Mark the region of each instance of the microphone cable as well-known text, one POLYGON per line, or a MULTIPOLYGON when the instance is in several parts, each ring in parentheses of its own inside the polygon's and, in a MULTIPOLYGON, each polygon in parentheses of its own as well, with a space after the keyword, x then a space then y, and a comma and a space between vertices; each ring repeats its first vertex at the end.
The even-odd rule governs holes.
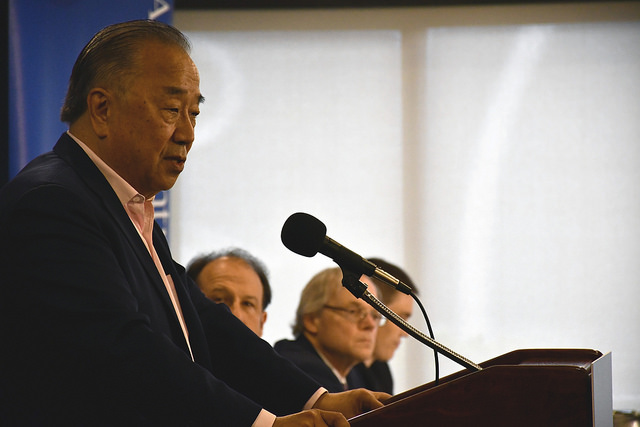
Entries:
MULTIPOLYGON (((422 313, 426 323, 431 339, 436 340, 431 325, 429 318, 423 305, 420 300, 414 292, 411 292, 410 295, 415 301, 419 307, 422 313)), ((434 356, 435 378, 435 385, 439 385, 439 361, 438 352, 434 348, 434 356)))

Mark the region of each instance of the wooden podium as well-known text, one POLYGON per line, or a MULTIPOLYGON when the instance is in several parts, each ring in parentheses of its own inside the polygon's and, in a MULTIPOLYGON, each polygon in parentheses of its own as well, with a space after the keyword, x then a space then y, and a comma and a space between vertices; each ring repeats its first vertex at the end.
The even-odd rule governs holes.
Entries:
POLYGON ((383 407, 349 419, 351 427, 467 426, 547 427, 552 426, 611 426, 613 415, 611 397, 611 354, 604 356, 599 351, 578 349, 534 349, 513 351, 480 364, 483 370, 473 371, 466 369, 440 379, 439 384, 429 383, 392 397, 383 407))

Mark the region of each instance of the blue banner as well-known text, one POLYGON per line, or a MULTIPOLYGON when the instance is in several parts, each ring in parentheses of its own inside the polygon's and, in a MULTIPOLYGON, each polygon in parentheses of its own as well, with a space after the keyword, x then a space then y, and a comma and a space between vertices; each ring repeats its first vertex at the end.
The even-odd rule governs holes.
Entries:
MULTIPOLYGON (((67 124, 60 122, 59 115, 66 93, 69 77, 76 58, 83 47, 96 32, 110 24, 137 19, 153 19, 168 23, 172 22, 173 0, 10 0, 9 13, 9 179, 13 176, 32 159, 41 153, 51 150, 60 135, 67 130, 67 124)), ((157 216, 166 233, 168 229, 168 194, 159 194, 157 200, 162 209, 157 216)))

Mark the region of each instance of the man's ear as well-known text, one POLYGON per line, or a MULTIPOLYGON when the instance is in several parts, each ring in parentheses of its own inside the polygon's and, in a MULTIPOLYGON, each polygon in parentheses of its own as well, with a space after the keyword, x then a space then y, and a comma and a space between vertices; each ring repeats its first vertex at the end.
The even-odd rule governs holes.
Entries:
POLYGON ((265 323, 267 319, 267 312, 263 310, 260 316, 260 326, 262 327, 265 323))
POLYGON ((302 317, 305 332, 306 332, 312 335, 316 335, 318 331, 318 316, 315 314, 306 314, 302 317))
POLYGON ((109 125, 108 117, 109 118, 112 99, 111 95, 107 90, 100 88, 94 88, 88 93, 87 100, 88 112, 94 132, 101 139, 107 137, 109 132, 108 123, 109 125))

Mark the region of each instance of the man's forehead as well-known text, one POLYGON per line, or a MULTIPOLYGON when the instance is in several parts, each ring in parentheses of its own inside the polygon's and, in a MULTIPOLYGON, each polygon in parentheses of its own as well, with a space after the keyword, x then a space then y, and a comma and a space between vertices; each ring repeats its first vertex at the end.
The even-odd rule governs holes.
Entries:
POLYGON ((261 304, 262 295, 257 288, 249 287, 245 286, 237 282, 225 281, 214 284, 209 290, 213 293, 224 294, 242 300, 251 300, 261 304))
MULTIPOLYGON (((187 89, 175 86, 163 86, 162 89, 163 93, 164 93, 169 96, 181 96, 186 95, 190 92, 187 89)), ((204 96, 201 94, 199 92, 196 96, 198 101, 198 104, 202 104, 205 100, 204 96)))
POLYGON ((224 270, 226 271, 212 272, 207 276, 204 277, 209 280, 211 289, 223 289, 228 292, 240 295, 251 295, 254 293, 261 296, 262 290, 262 285, 258 278, 244 274, 231 270, 224 270))
POLYGON ((343 304, 349 304, 358 305, 359 300, 345 288, 341 286, 334 291, 329 300, 339 302, 343 304))

